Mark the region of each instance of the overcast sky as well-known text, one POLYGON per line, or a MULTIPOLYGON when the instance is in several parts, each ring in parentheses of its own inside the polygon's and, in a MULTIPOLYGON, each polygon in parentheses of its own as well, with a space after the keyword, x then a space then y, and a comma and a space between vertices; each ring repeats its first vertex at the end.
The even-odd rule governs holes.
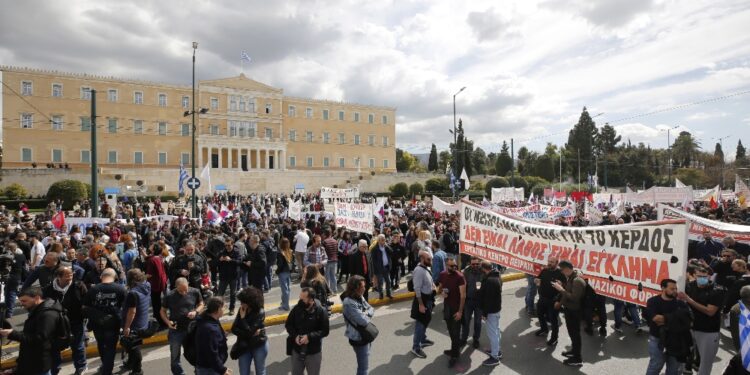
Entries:
POLYGON ((467 135, 488 152, 497 152, 502 141, 515 137, 516 145, 542 151, 546 142, 563 144, 585 105, 600 126, 610 121, 625 139, 666 147, 666 128, 676 126, 692 132, 706 149, 713 150, 717 138, 724 137, 725 154, 733 157, 738 138, 750 145, 750 93, 644 116, 639 115, 750 90, 750 1, 593 0, 449 1, 281 1, 214 0, 210 1, 68 1, 0 0, 0 64, 110 75, 189 85, 193 41, 198 41, 197 79, 213 79, 237 75, 240 71, 240 52, 245 49, 254 61, 245 65, 246 76, 282 89, 287 95, 384 105, 397 107, 397 146, 416 153, 428 152, 432 142, 443 149, 451 139, 453 94, 466 85, 456 102, 458 117, 463 118, 467 135))

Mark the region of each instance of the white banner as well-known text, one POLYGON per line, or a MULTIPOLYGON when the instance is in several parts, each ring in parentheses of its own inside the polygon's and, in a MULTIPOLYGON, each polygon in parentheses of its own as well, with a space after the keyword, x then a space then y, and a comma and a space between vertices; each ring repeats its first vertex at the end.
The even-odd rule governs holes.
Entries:
POLYGON ((648 298, 661 293, 660 281, 666 278, 675 279, 679 285, 684 285, 687 256, 687 227, 684 220, 638 223, 612 226, 564 227, 535 224, 507 217, 470 202, 461 201, 460 252, 538 276, 551 254, 562 260, 568 260, 578 269, 598 294, 644 306, 648 298))
POLYGON ((459 208, 459 204, 451 204, 444 201, 437 197, 438 196, 432 195, 432 202, 433 210, 442 214, 446 212, 450 213, 454 213, 458 212, 459 208))
POLYGON ((302 206, 300 201, 295 201, 290 204, 288 211, 288 217, 293 220, 300 220, 301 218, 301 210, 302 206))
POLYGON ((496 203, 505 202, 524 201, 524 188, 519 188, 506 187, 502 188, 491 188, 491 202, 496 203))
POLYGON ((703 231, 708 230, 714 239, 720 240, 727 236, 732 236, 736 241, 750 244, 750 226, 741 225, 722 222, 705 218, 683 211, 679 209, 660 204, 657 207, 658 220, 673 219, 677 218, 682 219, 686 219, 688 223, 688 235, 689 239, 699 241, 703 240, 703 231))
POLYGON ((569 220, 575 217, 576 213, 575 207, 570 205, 564 206, 555 206, 539 204, 534 204, 522 207, 504 207, 491 204, 490 209, 498 213, 510 216, 518 217, 527 220, 551 223, 557 218, 561 217, 569 220))
POLYGON ((372 204, 366 203, 335 202, 335 222, 337 227, 345 227, 346 229, 364 233, 372 234, 374 229, 374 222, 373 217, 372 204))
POLYGON ((359 193, 359 189, 358 187, 342 189, 338 188, 321 187, 320 198, 329 199, 343 199, 358 198, 360 194, 359 193))
POLYGON ((625 194, 625 202, 632 205, 639 205, 646 204, 655 205, 658 203, 668 203, 679 204, 687 200, 693 200, 694 194, 692 187, 661 187, 655 186, 643 191, 635 192, 629 192, 625 194))

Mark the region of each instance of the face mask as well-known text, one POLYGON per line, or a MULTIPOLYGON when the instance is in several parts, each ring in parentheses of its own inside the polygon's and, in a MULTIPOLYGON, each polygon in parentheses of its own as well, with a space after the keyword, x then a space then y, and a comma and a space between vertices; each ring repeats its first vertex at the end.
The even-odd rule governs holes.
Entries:
POLYGON ((704 286, 708 285, 709 281, 709 278, 705 276, 703 277, 697 277, 696 281, 698 286, 704 286))

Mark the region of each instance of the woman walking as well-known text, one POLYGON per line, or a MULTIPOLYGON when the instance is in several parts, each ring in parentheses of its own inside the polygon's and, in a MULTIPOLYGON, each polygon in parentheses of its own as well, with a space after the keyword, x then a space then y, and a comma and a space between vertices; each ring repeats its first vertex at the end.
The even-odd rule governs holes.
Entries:
POLYGON ((345 274, 346 278, 344 280, 345 284, 348 280, 350 275, 349 264, 349 256, 353 249, 352 248, 353 244, 352 242, 351 235, 348 231, 344 231, 342 237, 339 241, 338 250, 339 248, 339 257, 338 262, 339 266, 338 283, 341 283, 345 274))
POLYGON ((232 333, 237 336, 237 341, 233 346, 230 353, 233 359, 236 358, 239 360, 239 371, 241 375, 249 375, 252 363, 255 362, 255 375, 266 375, 265 361, 268 354, 269 347, 264 325, 265 314, 264 310, 263 291, 252 286, 244 289, 239 293, 237 297, 241 304, 237 315, 231 329, 232 333))
POLYGON ((289 300, 291 277, 291 269, 294 256, 290 245, 290 241, 286 238, 282 238, 279 245, 280 249, 277 255, 277 260, 276 262, 277 266, 276 273, 279 279, 279 283, 281 291, 281 302, 279 310, 286 311, 290 311, 289 300))
POLYGON ((366 327, 370 322, 374 314, 374 309, 368 303, 363 296, 365 291, 365 278, 355 275, 348 280, 346 289, 341 296, 343 303, 343 313, 346 323, 346 329, 345 334, 353 348, 356 356, 357 364, 357 375, 364 375, 368 374, 369 355, 371 347, 371 342, 363 339, 360 331, 366 327))

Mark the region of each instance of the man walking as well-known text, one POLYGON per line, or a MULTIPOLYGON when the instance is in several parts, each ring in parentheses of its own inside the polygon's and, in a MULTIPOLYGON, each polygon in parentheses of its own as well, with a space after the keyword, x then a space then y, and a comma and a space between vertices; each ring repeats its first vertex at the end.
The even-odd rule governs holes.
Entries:
POLYGON ((233 240, 230 238, 226 240, 226 246, 224 252, 220 253, 218 270, 219 274, 219 285, 217 297, 223 298, 228 286, 230 295, 229 314, 232 315, 234 311, 236 295, 238 271, 238 267, 241 263, 240 254, 235 249, 233 240))
POLYGON ((135 268, 127 271, 127 283, 129 291, 125 299, 122 315, 123 323, 123 327, 122 336, 127 339, 120 342, 126 351, 128 360, 125 367, 129 369, 131 375, 142 375, 142 358, 141 349, 142 341, 140 340, 139 333, 147 329, 149 322, 149 318, 150 296, 151 292, 150 285, 146 280, 146 275, 139 269, 135 268))
POLYGON ((170 350, 170 368, 173 375, 183 375, 185 374, 181 366, 181 353, 182 343, 187 333, 187 329, 190 322, 198 316, 203 309, 204 305, 200 291, 195 288, 189 287, 187 279, 181 277, 176 280, 176 287, 165 296, 161 304, 160 316, 163 323, 169 328, 168 339, 170 350))
POLYGON ((466 281, 466 300, 464 305, 463 322, 461 332, 461 346, 466 345, 469 335, 471 324, 473 319, 473 346, 475 349, 479 347, 479 339, 481 334, 482 316, 480 305, 479 292, 481 289, 481 285, 483 274, 480 267, 482 262, 476 257, 470 258, 470 265, 463 270, 463 274, 466 281))
POLYGON ((481 265, 482 272, 484 275, 480 289, 479 296, 483 318, 486 322, 488 339, 490 343, 490 347, 489 358, 483 362, 483 366, 497 366, 502 358, 501 344, 500 313, 502 306, 502 281, 500 277, 499 271, 495 270, 490 262, 484 260, 481 265))
POLYGON ((305 264, 304 260, 307 252, 307 246, 310 239, 305 230, 304 225, 300 224, 298 228, 297 232, 294 237, 294 249, 296 268, 299 274, 299 278, 300 282, 302 278, 302 271, 305 264))
POLYGON ((292 355, 292 375, 303 375, 306 369, 308 375, 319 375, 322 361, 322 339, 329 335, 329 319, 327 311, 316 298, 315 290, 304 286, 300 293, 300 301, 290 312, 284 325, 289 335, 287 343, 287 354, 292 355))
POLYGON ((222 328, 219 320, 223 313, 223 309, 224 303, 222 299, 217 297, 213 297, 208 300, 206 311, 198 318, 196 325, 195 340, 196 360, 195 369, 197 375, 231 375, 232 371, 225 366, 225 363, 228 358, 228 351, 226 335, 222 328))
POLYGON ((661 294, 651 297, 647 302, 645 315, 647 319, 649 328, 648 350, 649 354, 649 363, 646 371, 646 375, 659 375, 666 363, 666 375, 675 375, 679 374, 682 366, 678 358, 665 353, 665 346, 661 339, 662 335, 661 333, 662 327, 666 327, 667 320, 671 320, 673 314, 679 310, 686 310, 688 305, 677 299, 678 295, 678 289, 676 281, 671 279, 665 279, 660 282, 661 290, 661 294))
MULTIPOLYGON (((56 276, 51 285, 43 290, 44 297, 54 300, 60 303, 65 310, 71 326, 72 341, 70 344, 74 365, 76 370, 75 375, 80 375, 87 371, 87 362, 85 349, 83 320, 82 309, 82 302, 87 293, 86 285, 81 280, 74 280, 74 274, 70 267, 65 266, 57 269, 56 276)), ((53 353, 53 361, 52 374, 55 375, 59 372, 62 359, 59 350, 53 353)))
POLYGON ((431 273, 429 268, 432 264, 432 255, 425 251, 420 251, 419 256, 420 262, 413 272, 412 280, 415 296, 413 301, 410 315, 415 321, 415 326, 413 340, 412 353, 419 358, 427 358, 422 348, 429 346, 434 345, 433 341, 427 339, 426 334, 426 330, 431 320, 435 296, 435 290, 431 273))
POLYGON ((366 240, 363 239, 358 241, 357 247, 348 255, 350 275, 358 275, 363 277, 365 281, 365 289, 363 295, 366 301, 369 301, 369 290, 372 285, 372 277, 371 273, 372 271, 371 256, 368 250, 369 248, 366 240))
MULTIPOLYGON (((250 285, 260 290, 264 290, 265 277, 268 259, 265 246, 261 246, 259 236, 253 234, 250 238, 250 245, 246 255, 242 260, 242 268, 246 269, 250 279, 250 285)), ((230 303, 230 308, 234 307, 234 303, 230 303)))
POLYGON ((385 283, 387 297, 392 299, 391 290, 392 286, 390 276, 390 268, 392 265, 392 250, 386 243, 386 239, 385 235, 381 234, 377 236, 377 241, 372 250, 371 256, 374 274, 377 279, 377 286, 379 294, 379 298, 383 299, 383 283, 385 283))
POLYGON ((120 315, 126 294, 125 288, 120 283, 115 283, 116 273, 114 269, 107 268, 102 271, 100 283, 93 286, 88 290, 83 302, 83 312, 85 317, 89 318, 89 324, 94 333, 101 361, 99 372, 103 375, 111 375, 113 370, 117 343, 121 325, 120 315))
POLYGON ((678 293, 678 299, 686 302, 692 309, 694 317, 692 331, 693 340, 701 360, 698 375, 710 375, 712 370, 713 360, 718 352, 721 321, 721 316, 719 312, 725 301, 725 290, 720 286, 710 281, 709 272, 706 268, 697 268, 695 274, 696 280, 688 283, 685 293, 678 293))
POLYGON ((462 273, 458 271, 458 267, 455 257, 449 257, 446 262, 447 270, 442 272, 438 278, 438 294, 442 294, 444 301, 444 319, 446 323, 451 341, 451 348, 443 352, 450 357, 449 363, 449 367, 453 367, 457 362, 460 352, 461 344, 460 333, 462 322, 462 318, 465 305, 466 293, 466 281, 462 273))
POLYGON ((547 267, 543 268, 535 280, 535 283, 538 287, 539 298, 536 309, 540 324, 540 328, 534 335, 546 337, 549 331, 549 327, 551 327, 551 336, 547 342, 548 346, 557 346, 559 329, 559 313, 555 306, 555 301, 557 301, 559 294, 557 290, 553 287, 552 282, 556 282, 565 283, 565 277, 558 267, 558 258, 554 256, 550 255, 547 261, 547 267))
POLYGON ((571 349, 562 353, 567 358, 562 363, 566 365, 576 367, 582 366, 581 345, 581 334, 580 330, 582 315, 582 301, 586 286, 585 282, 574 269, 572 263, 566 260, 562 260, 559 264, 561 271, 567 280, 564 284, 558 281, 552 283, 553 288, 559 292, 561 297, 559 302, 555 303, 555 309, 565 307, 564 314, 567 330, 572 342, 571 349))
POLYGON ((323 236, 324 238, 322 244, 325 250, 328 260, 325 267, 325 277, 328 283, 330 290, 335 294, 339 294, 339 289, 337 281, 336 274, 338 263, 338 242, 333 237, 330 229, 326 228, 323 232, 323 236))

